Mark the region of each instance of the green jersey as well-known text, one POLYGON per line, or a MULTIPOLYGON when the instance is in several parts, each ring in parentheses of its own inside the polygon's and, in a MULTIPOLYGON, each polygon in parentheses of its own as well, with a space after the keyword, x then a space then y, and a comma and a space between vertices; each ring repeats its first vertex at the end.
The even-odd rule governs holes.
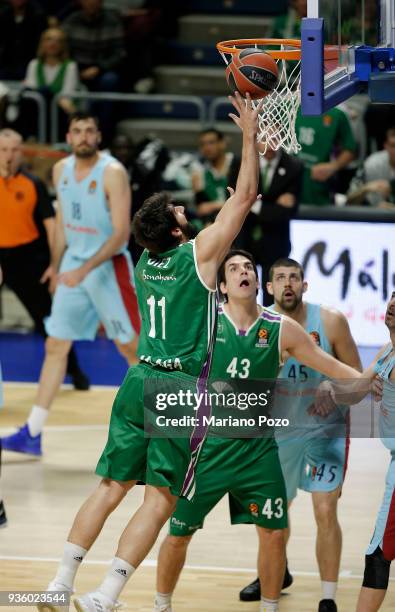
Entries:
POLYGON ((303 116, 298 112, 295 126, 297 138, 302 148, 298 155, 305 165, 301 198, 302 204, 312 204, 321 205, 330 204, 330 191, 328 182, 315 181, 311 177, 311 167, 316 164, 329 162, 334 151, 338 148, 339 152, 346 150, 355 151, 356 145, 351 126, 346 114, 338 108, 334 108, 319 116, 303 116))
POLYGON ((256 380, 263 379, 273 379, 277 378, 280 366, 280 357, 279 340, 282 317, 278 313, 274 313, 264 308, 256 320, 248 330, 238 330, 221 305, 218 310, 217 333, 210 375, 210 379, 247 378, 256 380))
POLYGON ((195 242, 192 240, 155 257, 145 249, 136 267, 136 288, 142 323, 138 354, 141 361, 154 367, 181 371, 192 376, 202 375, 203 366, 208 363, 214 334, 216 315, 216 294, 204 284, 199 274, 196 261, 195 242))
POLYGON ((219 306, 218 314, 217 332, 212 364, 210 372, 210 392, 219 398, 217 403, 212 404, 213 416, 210 423, 210 435, 222 437, 249 437, 254 430, 259 437, 262 427, 256 429, 254 422, 267 412, 270 405, 275 380, 280 368, 280 356, 279 341, 282 316, 264 309, 247 331, 237 329, 223 307, 219 306), (245 418, 249 418, 253 426, 246 427, 245 418))

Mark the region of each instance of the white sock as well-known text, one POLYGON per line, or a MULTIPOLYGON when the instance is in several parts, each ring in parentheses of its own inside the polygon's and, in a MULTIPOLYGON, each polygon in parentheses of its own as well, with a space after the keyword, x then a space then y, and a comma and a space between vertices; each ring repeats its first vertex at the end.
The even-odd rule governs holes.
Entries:
POLYGON ((171 605, 171 601, 172 593, 165 594, 157 592, 156 594, 155 601, 155 605, 159 607, 162 606, 168 605, 169 606, 171 605))
POLYGON ((330 599, 335 601, 336 597, 338 582, 321 581, 323 599, 330 599))
POLYGON ((104 595, 109 598, 112 602, 116 602, 121 592, 132 573, 135 571, 135 568, 127 562, 122 559, 115 557, 112 562, 111 566, 104 580, 98 590, 104 595))
POLYGON ((76 574, 87 552, 87 550, 77 545, 70 542, 66 542, 62 559, 53 582, 61 584, 72 590, 76 574))
POLYGON ((31 436, 34 437, 41 433, 44 425, 49 415, 49 411, 37 405, 33 405, 32 409, 27 421, 28 428, 31 436))
POLYGON ((278 612, 279 610, 279 600, 274 600, 261 597, 260 612, 278 612))

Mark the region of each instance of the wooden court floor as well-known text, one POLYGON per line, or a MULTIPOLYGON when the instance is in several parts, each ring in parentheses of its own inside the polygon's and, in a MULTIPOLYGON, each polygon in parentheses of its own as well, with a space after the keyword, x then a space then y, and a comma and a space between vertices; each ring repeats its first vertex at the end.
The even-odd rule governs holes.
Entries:
MULTIPOLYGON (((8 527, 0 531, 0 590, 43 590, 53 575, 69 528, 79 506, 95 485, 94 467, 106 439, 106 430, 115 389, 102 387, 83 394, 64 387, 55 403, 44 436, 44 457, 40 461, 4 451, 1 485, 9 521, 8 527)), ((245 604, 238 601, 238 590, 254 577, 257 547, 254 528, 250 526, 230 527, 228 520, 227 503, 224 498, 208 518, 204 529, 196 535, 190 547, 187 564, 174 598, 174 612, 259 611, 258 603, 245 604)), ((340 504, 339 514, 344 539, 341 575, 338 598, 339 612, 350 612, 354 610, 363 570, 364 551, 369 541, 384 488, 384 478, 389 459, 388 453, 378 440, 357 440, 352 440, 348 475, 340 504)), ((320 595, 319 582, 314 552, 315 528, 309 495, 300 493, 291 514, 293 533, 288 552, 289 565, 295 579, 292 586, 281 599, 281 611, 286 612, 315 612, 320 595)), ((113 554, 119 534, 141 500, 142 490, 133 490, 109 520, 79 573, 76 585, 78 592, 84 592, 98 585, 113 554)), ((128 610, 146 612, 151 611, 155 585, 155 564, 158 548, 157 543, 144 564, 132 578, 121 598, 128 610)), ((5 407, 0 413, 0 435, 7 433, 15 426, 24 422, 35 394, 35 385, 5 384, 5 407)), ((391 581, 383 612, 395 611, 395 582, 391 581)))

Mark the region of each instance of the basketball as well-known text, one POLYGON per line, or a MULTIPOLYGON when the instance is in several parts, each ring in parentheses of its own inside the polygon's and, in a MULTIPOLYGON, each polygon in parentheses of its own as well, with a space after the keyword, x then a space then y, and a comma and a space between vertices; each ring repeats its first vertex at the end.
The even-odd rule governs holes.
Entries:
POLYGON ((249 93, 252 99, 259 99, 265 97, 274 90, 278 80, 278 70, 276 62, 270 55, 262 50, 255 48, 247 48, 234 55, 232 60, 226 68, 226 76, 228 84, 233 93, 236 90, 243 96, 249 93))

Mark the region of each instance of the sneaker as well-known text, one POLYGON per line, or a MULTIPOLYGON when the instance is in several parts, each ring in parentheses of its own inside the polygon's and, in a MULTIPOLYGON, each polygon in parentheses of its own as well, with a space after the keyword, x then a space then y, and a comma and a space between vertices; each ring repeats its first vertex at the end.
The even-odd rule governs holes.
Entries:
POLYGON ((0 528, 3 528, 7 526, 7 518, 6 514, 3 500, 1 500, 0 503, 0 528))
POLYGON ((42 456, 41 443, 41 433, 36 436, 31 436, 27 424, 26 424, 15 433, 7 437, 1 438, 2 449, 38 456, 42 456))
MULTIPOLYGON (((259 578, 255 580, 240 591, 239 595, 240 601, 260 601, 261 597, 260 581, 259 578)), ((290 573, 288 569, 288 565, 286 565, 286 568, 283 581, 282 590, 288 588, 293 582, 293 577, 290 573)))
POLYGON ((73 602, 75 607, 78 612, 112 612, 112 611, 120 608, 121 604, 118 602, 114 602, 104 595, 98 591, 94 591, 96 592, 91 592, 74 599, 73 602))
POLYGON ((90 386, 90 381, 86 374, 81 370, 79 369, 69 374, 73 385, 75 389, 81 391, 85 391, 89 390, 90 386))
POLYGON ((153 610, 153 612, 172 612, 172 608, 170 603, 168 604, 159 605, 155 602, 153 610))
MULTIPOLYGON (((41 612, 69 612, 70 608, 70 604, 62 605, 57 604, 53 603, 41 603, 37 605, 37 609, 41 612)), ((73 591, 62 584, 52 581, 47 587, 46 591, 57 592, 67 592, 71 595, 73 591)))
POLYGON ((337 612, 337 606, 335 601, 331 599, 324 599, 319 602, 318 612, 337 612))

